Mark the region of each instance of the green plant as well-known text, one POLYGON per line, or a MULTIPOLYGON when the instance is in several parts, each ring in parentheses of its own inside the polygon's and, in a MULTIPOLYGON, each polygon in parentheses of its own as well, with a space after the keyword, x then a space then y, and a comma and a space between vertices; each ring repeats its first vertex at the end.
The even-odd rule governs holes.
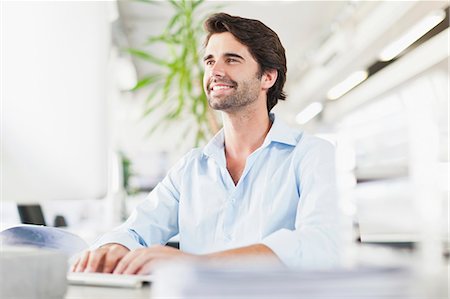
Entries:
POLYGON ((122 151, 119 151, 118 155, 119 155, 122 166, 123 186, 124 190, 128 193, 126 194, 132 194, 136 193, 136 190, 132 190, 130 184, 130 179, 133 174, 134 174, 132 170, 132 162, 128 156, 122 151))
MULTIPOLYGON (((200 39, 203 33, 202 26, 205 17, 199 17, 199 10, 205 0, 172 0, 168 1, 175 12, 161 34, 149 37, 147 45, 162 44, 168 49, 163 58, 159 57, 151 52, 139 49, 127 49, 130 54, 147 61, 157 66, 159 71, 147 75, 140 79, 132 91, 146 88, 150 91, 145 102, 144 117, 151 115, 157 110, 161 110, 162 116, 149 131, 151 135, 155 130, 181 119, 192 117, 196 126, 195 143, 196 147, 201 142, 219 130, 219 126, 216 115, 209 107, 207 100, 202 88, 203 68, 200 55, 201 51, 201 43, 200 39)), ((161 2, 149 1, 143 1, 152 4, 161 4, 161 2)), ((187 128, 185 134, 194 128, 187 128)))

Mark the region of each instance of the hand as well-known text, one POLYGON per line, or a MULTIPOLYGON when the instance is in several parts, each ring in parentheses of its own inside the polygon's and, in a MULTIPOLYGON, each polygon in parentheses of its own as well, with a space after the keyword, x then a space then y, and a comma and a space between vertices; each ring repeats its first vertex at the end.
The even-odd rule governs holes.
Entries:
POLYGON ((71 269, 72 272, 95 272, 112 273, 116 266, 119 262, 130 250, 124 246, 120 244, 114 243, 103 245, 103 246, 95 250, 91 251, 85 251, 72 266, 71 269))
POLYGON ((114 274, 149 274, 153 268, 156 262, 172 259, 179 258, 190 258, 192 259, 198 257, 198 256, 186 253, 174 248, 160 245, 159 245, 148 248, 144 248, 138 249, 131 251, 124 257, 120 261, 117 265, 113 273, 114 274))

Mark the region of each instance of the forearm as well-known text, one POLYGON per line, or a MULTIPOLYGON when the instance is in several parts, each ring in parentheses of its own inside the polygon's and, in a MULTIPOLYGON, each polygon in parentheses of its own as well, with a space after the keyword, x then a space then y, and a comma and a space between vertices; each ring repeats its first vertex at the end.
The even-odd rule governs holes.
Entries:
POLYGON ((208 260, 218 260, 232 258, 249 257, 264 258, 273 261, 280 261, 276 254, 267 246, 262 244, 255 244, 253 245, 227 250, 213 253, 205 255, 202 257, 208 260))

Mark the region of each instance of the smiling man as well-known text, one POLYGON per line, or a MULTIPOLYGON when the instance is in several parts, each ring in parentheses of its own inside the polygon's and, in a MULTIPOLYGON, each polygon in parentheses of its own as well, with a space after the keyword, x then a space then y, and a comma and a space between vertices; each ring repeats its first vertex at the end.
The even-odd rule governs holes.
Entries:
MULTIPOLYGON (((253 103, 260 97, 261 90, 259 85, 262 75, 261 71, 258 64, 246 48, 236 40, 232 34, 228 32, 224 32, 210 37, 208 44, 206 55, 204 59, 205 69, 209 74, 204 77, 204 83, 205 89, 211 108, 218 110, 231 112, 236 111, 253 103), (240 82, 235 82, 240 79, 240 82)), ((272 72, 272 76, 276 79, 276 72, 272 72)))
POLYGON ((288 127, 270 111, 281 100, 285 99, 283 88, 286 78, 286 61, 284 49, 276 33, 259 21, 219 13, 212 16, 204 23, 207 34, 204 59, 204 88, 211 108, 222 111, 223 128, 204 148, 194 149, 186 155, 171 169, 166 177, 135 210, 125 223, 98 240, 91 251, 85 251, 71 269, 77 272, 101 272, 123 274, 148 274, 156 261, 175 258, 188 259, 221 259, 250 256, 257 256, 279 261, 291 267, 322 266, 334 266, 338 259, 337 196, 335 179, 333 146, 327 142, 288 127), (163 246, 176 233, 180 239, 180 250, 163 246))

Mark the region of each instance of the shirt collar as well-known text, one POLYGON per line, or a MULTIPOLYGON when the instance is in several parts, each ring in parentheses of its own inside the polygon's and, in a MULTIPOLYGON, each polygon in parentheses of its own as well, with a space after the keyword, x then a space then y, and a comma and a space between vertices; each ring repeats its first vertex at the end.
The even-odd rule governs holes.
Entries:
POLYGON ((207 144, 203 149, 203 153, 208 156, 213 157, 217 160, 225 160, 224 147, 224 133, 223 128, 219 130, 219 131, 207 144))
MULTIPOLYGON (((285 144, 295 146, 301 138, 302 132, 291 128, 274 114, 270 112, 269 117, 272 122, 272 125, 263 143, 262 148, 268 145, 272 142, 276 142, 285 144)), ((224 154, 224 133, 222 128, 208 143, 204 148, 203 152, 205 155, 214 157, 218 159, 225 159, 224 154)))
POLYGON ((272 142, 276 142, 294 146, 297 144, 301 137, 302 133, 299 131, 290 127, 284 122, 272 113, 268 114, 272 122, 272 126, 267 135, 263 144, 263 146, 271 143, 272 142))

